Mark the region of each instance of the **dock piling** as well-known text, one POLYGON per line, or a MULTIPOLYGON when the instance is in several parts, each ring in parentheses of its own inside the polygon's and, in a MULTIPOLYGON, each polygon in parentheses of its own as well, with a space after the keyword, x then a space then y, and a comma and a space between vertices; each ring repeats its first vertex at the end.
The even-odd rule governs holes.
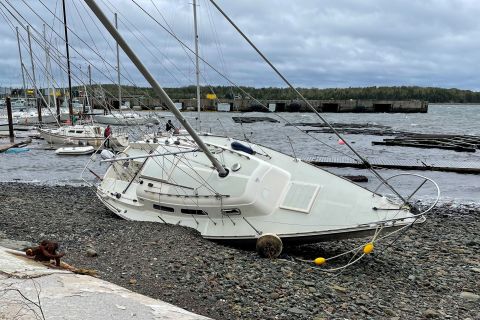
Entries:
POLYGON ((9 129, 9 133, 10 141, 13 142, 14 140, 14 132, 13 123, 12 110, 11 101, 10 97, 7 97, 6 100, 7 112, 9 129))

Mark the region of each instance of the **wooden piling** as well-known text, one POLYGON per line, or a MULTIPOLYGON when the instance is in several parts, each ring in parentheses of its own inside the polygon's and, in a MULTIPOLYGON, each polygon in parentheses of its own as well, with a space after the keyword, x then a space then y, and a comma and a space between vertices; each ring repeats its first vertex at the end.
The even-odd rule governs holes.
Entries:
POLYGON ((9 128, 9 136, 11 141, 13 142, 14 136, 13 120, 12 111, 11 101, 10 97, 7 97, 6 100, 7 112, 9 128))
POLYGON ((36 97, 36 102, 38 117, 38 121, 41 126, 42 123, 42 103, 41 99, 37 98, 36 97))
POLYGON ((60 104, 60 99, 59 97, 55 97, 56 101, 56 112, 58 123, 62 122, 61 121, 61 117, 60 104))

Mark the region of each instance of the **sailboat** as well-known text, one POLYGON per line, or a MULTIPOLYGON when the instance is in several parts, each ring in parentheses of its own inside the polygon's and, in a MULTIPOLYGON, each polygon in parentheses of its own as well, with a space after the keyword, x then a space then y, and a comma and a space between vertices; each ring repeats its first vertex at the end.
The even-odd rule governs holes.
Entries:
MULTIPOLYGON (((85 146, 102 147, 105 141, 105 128, 98 125, 90 124, 81 124, 77 125, 73 123, 70 125, 60 126, 57 128, 38 128, 41 137, 50 144, 62 144, 60 145, 71 144, 85 146)), ((69 92, 68 99, 64 101, 65 105, 68 105, 70 122, 73 122, 73 112, 75 108, 85 109, 78 99, 73 99, 72 91, 70 63, 68 37, 65 6, 65 1, 63 1, 63 8, 65 36, 67 67, 69 92)), ((117 151, 122 151, 128 144, 129 140, 128 133, 113 133, 110 138, 112 148, 117 151)))
MULTIPOLYGON (((97 196, 107 208, 124 219, 154 222, 191 227, 197 230, 204 238, 220 241, 254 243, 266 243, 270 246, 286 243, 304 243, 345 238, 369 236, 382 232, 392 232, 416 223, 424 223, 426 210, 420 211, 409 201, 410 197, 400 197, 396 200, 366 189, 352 182, 299 159, 264 146, 221 136, 197 133, 177 109, 172 101, 93 0, 84 0, 189 134, 187 136, 164 135, 155 139, 131 142, 121 155, 110 157, 102 161, 110 165, 97 187, 97 196)), ((422 186, 430 179, 424 178, 422 186)), ((391 187, 385 179, 384 185, 391 187)))

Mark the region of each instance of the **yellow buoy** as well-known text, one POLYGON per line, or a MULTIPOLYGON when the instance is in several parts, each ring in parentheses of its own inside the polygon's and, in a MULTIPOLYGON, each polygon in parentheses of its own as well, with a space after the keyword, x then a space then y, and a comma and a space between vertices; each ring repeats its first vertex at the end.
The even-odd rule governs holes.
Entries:
POLYGON ((365 254, 369 254, 374 250, 374 246, 373 243, 368 243, 364 246, 363 251, 365 254))
POLYGON ((315 259, 314 262, 317 265, 321 265, 325 263, 326 261, 326 259, 322 257, 319 257, 315 259))

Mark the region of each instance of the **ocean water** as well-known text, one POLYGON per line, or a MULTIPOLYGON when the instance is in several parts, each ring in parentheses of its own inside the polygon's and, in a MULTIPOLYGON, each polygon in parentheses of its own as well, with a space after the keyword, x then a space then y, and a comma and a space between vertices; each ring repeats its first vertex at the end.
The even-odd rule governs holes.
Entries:
MULTIPOLYGON (((334 134, 312 133, 316 140, 306 135, 294 127, 285 126, 285 121, 277 117, 277 114, 290 122, 322 122, 314 113, 232 113, 202 112, 201 117, 201 130, 218 134, 226 135, 243 140, 247 137, 250 141, 302 158, 314 156, 356 156, 344 145, 340 145, 334 134), (277 123, 261 122, 238 125, 231 118, 235 116, 268 117, 281 121, 277 123)), ((389 126, 397 130, 423 133, 480 135, 480 105, 431 105, 427 114, 350 114, 328 113, 322 114, 329 122, 350 123, 369 123, 389 126)), ((14 154, 0 154, 0 181, 30 182, 50 185, 67 184, 84 184, 84 179, 92 183, 95 178, 89 171, 82 172, 90 156, 58 156, 51 150, 45 150, 48 145, 42 140, 33 141, 29 152, 14 154)), ((384 137, 380 136, 347 134, 342 136, 366 159, 386 159, 411 160, 415 159, 444 160, 455 162, 463 162, 467 161, 480 162, 480 150, 474 153, 457 152, 446 150, 372 145, 372 141, 381 141, 384 137)), ((480 202, 480 175, 448 173, 429 171, 405 171, 385 169, 376 170, 384 178, 406 173, 422 175, 436 181, 441 190, 441 202, 480 202)), ((361 185, 373 190, 381 183, 370 170, 348 168, 324 168, 338 175, 366 175, 370 181, 361 185)), ((414 176, 400 176, 391 180, 391 184, 404 196, 408 196, 424 180, 414 176)), ((415 196, 425 201, 432 201, 437 195, 433 184, 428 183, 415 196)), ((97 173, 102 174, 108 166, 97 162, 89 167, 97 173)), ((196 113, 185 112, 186 116, 195 117, 196 113)), ((379 191, 391 192, 383 187, 379 191)))

